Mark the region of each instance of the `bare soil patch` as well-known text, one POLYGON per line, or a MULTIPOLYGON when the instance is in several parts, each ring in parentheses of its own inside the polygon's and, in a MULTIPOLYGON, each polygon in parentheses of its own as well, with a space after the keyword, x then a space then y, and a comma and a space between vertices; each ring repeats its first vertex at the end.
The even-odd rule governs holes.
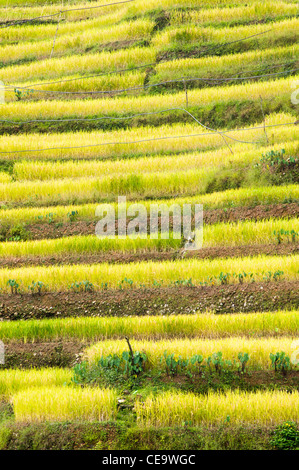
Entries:
POLYGON ((69 292, 47 293, 42 295, 20 294, 16 295, 2 294, 0 298, 0 320, 11 320, 49 318, 59 318, 71 316, 100 316, 160 315, 200 313, 208 310, 212 310, 219 314, 224 313, 250 312, 257 311, 275 311, 281 309, 293 309, 299 307, 299 281, 287 281, 282 280, 270 282, 241 284, 189 287, 183 286, 130 289, 123 290, 117 289, 111 289, 94 292, 69 292))

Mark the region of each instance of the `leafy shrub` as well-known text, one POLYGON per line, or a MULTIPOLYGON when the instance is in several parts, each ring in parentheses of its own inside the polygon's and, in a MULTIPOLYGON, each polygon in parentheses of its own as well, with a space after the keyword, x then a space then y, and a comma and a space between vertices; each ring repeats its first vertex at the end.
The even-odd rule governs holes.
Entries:
POLYGON ((273 437, 270 442, 273 447, 278 450, 288 450, 295 449, 299 447, 299 431, 298 427, 296 423, 291 421, 287 421, 279 425, 278 425, 273 433, 273 437))
POLYGON ((286 353, 282 351, 283 352, 270 353, 270 356, 272 367, 274 367, 275 372, 281 371, 286 376, 288 369, 289 371, 291 367, 290 358, 286 353))

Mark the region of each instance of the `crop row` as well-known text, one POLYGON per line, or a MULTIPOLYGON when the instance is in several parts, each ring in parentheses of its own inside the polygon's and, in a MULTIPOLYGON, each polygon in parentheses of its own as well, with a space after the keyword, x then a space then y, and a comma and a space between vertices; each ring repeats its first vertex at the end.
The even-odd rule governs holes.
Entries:
MULTIPOLYGON (((170 233, 160 234, 158 239, 154 239, 154 233, 149 237, 145 231, 138 238, 128 237, 124 239, 116 237, 104 237, 100 238, 94 235, 65 237, 61 238, 24 241, 7 241, 0 244, 0 258, 59 255, 71 253, 75 254, 107 252, 138 252, 179 250, 182 246, 181 233, 170 233)), ((299 221, 297 217, 289 220, 273 219, 258 222, 250 221, 242 221, 235 223, 220 223, 205 226, 203 230, 203 247, 224 246, 237 246, 259 244, 288 242, 293 243, 298 243, 299 237, 299 221)))
POLYGON ((111 201, 116 196, 126 194, 128 199, 165 198, 217 192, 227 188, 246 187, 248 191, 254 186, 280 183, 280 184, 293 182, 291 170, 286 174, 285 169, 274 167, 278 176, 276 180, 267 168, 261 175, 256 168, 246 162, 241 161, 237 166, 230 163, 227 167, 190 168, 180 171, 164 171, 153 173, 129 173, 122 176, 116 175, 97 178, 97 177, 70 178, 41 181, 6 182, 5 177, 0 186, 0 199, 2 203, 27 205, 25 204, 42 205, 68 203, 74 201, 78 203, 111 201), (285 180, 278 181, 283 170, 285 180))
POLYGON ((221 423, 242 424, 247 423, 272 425, 278 422, 285 421, 299 421, 297 401, 299 397, 299 393, 295 392, 291 394, 282 391, 270 392, 258 392, 252 393, 227 391, 225 395, 215 393, 211 393, 206 396, 197 396, 191 393, 178 393, 168 392, 155 396, 149 396, 144 403, 136 402, 135 409, 139 425, 146 426, 162 427, 169 426, 181 426, 183 422, 193 426, 205 425, 203 426, 210 426, 221 423))
MULTIPOLYGON (((105 317, 98 318, 90 317, 71 317, 60 319, 45 319, 8 322, 4 321, 0 322, 0 338, 4 343, 21 341, 25 343, 30 342, 78 339, 91 341, 121 338, 125 336, 136 339, 156 340, 160 339, 196 338, 215 339, 238 336, 253 338, 264 336, 282 337, 287 335, 295 337, 299 328, 299 311, 288 311, 265 312, 251 313, 236 313, 232 315, 218 315, 211 312, 167 316, 105 317)), ((273 348, 279 348, 286 345, 271 342, 273 348)), ((175 349, 177 354, 180 349, 175 349)), ((219 347, 215 343, 215 348, 219 347)))
POLYGON ((292 18, 283 21, 272 23, 270 31, 268 24, 256 24, 252 25, 221 28, 203 28, 196 25, 186 25, 176 28, 169 28, 154 36, 151 43, 155 48, 166 48, 170 46, 185 45, 190 46, 193 42, 198 46, 203 46, 207 47, 220 44, 245 38, 250 38, 247 39, 243 50, 247 50, 258 47, 273 47, 277 45, 288 44, 295 44, 298 33, 298 26, 299 20, 296 18, 292 18))
POLYGON ((226 283, 240 283, 240 277, 232 274, 245 272, 249 275, 243 276, 242 282, 251 282, 254 275, 254 280, 260 280, 264 278, 278 280, 282 273, 285 279, 296 280, 299 276, 298 265, 299 255, 285 256, 265 256, 261 255, 254 257, 231 258, 211 260, 207 259, 203 260, 194 259, 159 262, 141 262, 137 264, 122 264, 114 265, 107 263, 87 265, 76 265, 24 267, 13 269, 3 268, 0 272, 0 287, 3 292, 11 292, 11 285, 28 286, 35 282, 40 282, 42 286, 46 286, 51 291, 64 291, 70 286, 86 282, 96 290, 111 288, 119 288, 121 282, 121 288, 134 288, 150 286, 154 283, 158 285, 180 284, 185 280, 189 278, 191 285, 206 285, 211 277, 214 283, 215 278, 226 283), (226 279, 222 278, 224 274, 226 279))
MULTIPOLYGON (((96 46, 100 43, 104 45, 113 42, 144 40, 149 40, 151 32, 154 27, 154 22, 149 20, 136 20, 136 21, 118 24, 105 29, 94 28, 85 30, 75 34, 69 35, 57 36, 55 43, 55 56, 69 55, 73 53, 85 52, 96 46)), ((23 60, 29 60, 33 61, 49 57, 51 53, 53 45, 53 39, 41 41, 19 43, 15 45, 8 45, 0 47, 0 62, 3 64, 8 64, 23 60)))
MULTIPOLYGON (((228 7, 224 6, 220 7, 183 10, 177 10, 171 11, 170 26, 178 26, 185 23, 208 25, 243 24, 249 21, 255 20, 260 22, 262 20, 268 21, 278 17, 287 16, 296 16, 298 13, 298 8, 296 4, 280 2, 264 1, 258 3, 256 2, 253 3, 249 2, 245 5, 239 6, 233 6, 228 7)), ((237 2, 232 2, 237 5, 237 2)))
POLYGON ((43 422, 48 420, 53 421, 63 421, 71 419, 78 421, 104 421, 111 420, 116 417, 117 409, 117 393, 114 389, 87 388, 83 389, 60 387, 53 388, 41 387, 36 389, 31 389, 22 391, 13 396, 11 400, 13 405, 15 420, 18 422, 43 422))
MULTIPOLYGON (((221 28, 190 26, 184 26, 180 28, 171 28, 159 33, 153 37, 151 43, 157 51, 174 44, 189 45, 196 42, 197 47, 209 48, 220 44, 245 38, 249 38, 244 43, 243 49, 248 50, 258 48, 271 47, 284 44, 296 44, 298 25, 298 20, 293 18, 271 24, 273 29, 269 30, 269 25, 262 24, 221 28)), ((140 40, 149 40, 155 24, 150 20, 141 19, 134 22, 123 23, 102 30, 98 28, 88 29, 75 34, 57 36, 55 43, 55 55, 69 54, 87 50, 97 45, 99 41, 106 43, 117 41, 140 40)), ((36 60, 45 58, 51 54, 53 41, 49 39, 45 41, 18 43, 20 44, 2 46, 0 50, 0 60, 3 65, 22 60, 36 60)))
MULTIPOLYGON (((166 392, 160 395, 150 396, 144 402, 136 401, 135 408, 138 425, 161 427, 180 426, 184 423, 194 426, 204 425, 208 426, 228 422, 233 425, 238 424, 248 424, 271 425, 280 423, 284 421, 298 421, 298 410, 297 403, 299 392, 290 393, 279 391, 247 393, 238 391, 225 394, 211 393, 206 396, 197 396, 191 393, 178 393, 166 392)), ((116 418, 117 412, 117 395, 115 390, 92 388, 79 389, 57 387, 30 389, 19 392, 11 398, 16 422, 73 421, 106 421, 116 418)))
MULTIPOLYGON (((170 16, 170 24, 176 26, 186 22, 197 24, 199 23, 205 26, 211 26, 215 24, 242 24, 252 20, 271 19, 296 16, 298 12, 297 4, 289 4, 282 2, 265 1, 262 3, 257 3, 229 8, 225 7, 196 10, 185 12, 175 9, 179 6, 177 2, 173 4, 162 2, 163 7, 167 9, 170 16)), ((80 12, 80 18, 76 17, 76 12, 71 12, 63 16, 68 20, 59 25, 59 35, 75 33, 94 27, 107 27, 127 18, 133 16, 130 12, 130 8, 125 5, 119 5, 118 9, 112 12, 112 6, 108 7, 108 15, 105 9, 101 10, 93 9, 93 19, 81 20, 84 15, 84 11, 80 12)), ((56 30, 56 24, 47 24, 30 26, 30 22, 25 28, 11 27, 0 31, 0 36, 3 41, 40 40, 54 37, 56 30)), ((20 14, 20 8, 16 11, 7 9, 4 19, 16 19, 20 14)), ((34 16, 40 16, 47 11, 47 5, 42 12, 35 8, 29 11, 34 16)), ((51 12, 56 12, 57 8, 52 6, 51 12)), ((178 2, 182 4, 187 3, 190 8, 190 2, 178 2)))
MULTIPOLYGON (((212 148, 222 148, 226 146, 221 134, 207 130, 199 125, 191 124, 177 124, 173 125, 164 125, 157 128, 149 127, 137 128, 107 132, 100 131, 39 135, 39 133, 13 136, 0 136, 1 150, 1 156, 3 160, 24 159, 65 159, 78 158, 82 159, 91 158, 115 158, 150 155, 199 150, 208 150, 212 148)), ((272 144, 297 139, 297 128, 293 125, 294 119, 293 115, 280 113, 267 116, 267 125, 272 126, 271 133, 272 144)), ((255 123, 252 128, 248 128, 226 131, 225 136, 231 147, 240 142, 265 145, 266 139, 262 123, 255 123)))
MULTIPOLYGON (((238 353, 243 352, 248 354, 250 359, 246 365, 248 369, 270 369, 271 365, 270 354, 279 351, 284 351, 288 356, 292 356, 296 348, 292 349, 293 343, 289 338, 260 338, 230 337, 226 338, 216 339, 211 340, 205 339, 181 339, 161 340, 152 342, 148 340, 130 340, 133 351, 145 353, 146 357, 145 369, 164 371, 167 366, 167 357, 174 355, 173 358, 185 360, 196 355, 206 358, 220 351, 224 360, 228 360, 232 363, 238 360, 238 353)), ((115 340, 105 340, 91 346, 85 350, 84 357, 91 363, 97 363, 101 358, 114 357, 114 355, 121 357, 123 351, 126 349, 124 340, 113 339, 115 340)), ((186 368, 192 369, 194 365, 190 361, 186 364, 186 368)))
MULTIPOLYGON (((185 92, 158 96, 121 97, 109 99, 63 101, 19 102, 8 103, 3 107, 1 118, 16 121, 59 119, 63 124, 63 119, 100 118, 99 123, 115 119, 115 125, 123 123, 116 118, 125 118, 126 125, 131 125, 132 118, 140 113, 156 113, 161 120, 166 110, 176 108, 170 115, 181 109, 187 109, 185 92)), ((288 101, 296 76, 264 82, 211 88, 202 90, 189 90, 188 95, 188 104, 191 108, 190 112, 196 116, 196 108, 200 106, 210 106, 220 102, 225 104, 234 101, 243 102, 260 100, 260 96, 266 102, 279 96, 282 103, 288 95, 288 101)), ((193 121, 186 111, 181 111, 181 120, 193 121)), ((130 74, 128 78, 132 77, 132 82, 139 80, 140 74, 130 74)), ((106 80, 116 82, 118 77, 111 77, 106 80)), ((292 122, 294 118, 290 116, 292 122)))
MULTIPOLYGON (((254 188, 243 188, 190 197, 176 198, 169 200, 162 199, 149 201, 143 201, 144 206, 148 212, 151 204, 161 204, 168 205, 177 204, 182 207, 185 204, 194 204, 199 203, 203 204, 204 210, 261 205, 278 204, 299 201, 299 190, 298 185, 285 185, 283 186, 270 186, 254 188)), ((1 221, 6 224, 33 223, 53 223, 70 222, 70 214, 76 214, 76 220, 87 220, 91 221, 96 220, 95 211, 99 204, 94 204, 39 207, 28 207, 5 210, 1 211, 1 221)), ((116 215, 118 211, 118 203, 111 203, 116 215)))
MULTIPOLYGON (((251 165, 261 159, 262 154, 266 154, 271 151, 278 152, 284 149, 286 156, 297 156, 299 149, 299 141, 292 142, 290 141, 260 148, 252 148, 252 144, 242 144, 234 146, 234 154, 232 155, 229 149, 225 147, 216 150, 205 152, 199 152, 185 153, 181 155, 157 155, 153 157, 148 156, 143 158, 133 159, 109 160, 104 161, 96 160, 58 161, 54 162, 50 161, 22 161, 14 163, 11 178, 15 181, 32 181, 36 180, 43 181, 65 178, 81 178, 83 174, 86 177, 99 177, 104 178, 116 175, 121 176, 128 174, 141 174, 158 172, 177 171, 184 171, 193 169, 217 167, 219 168, 237 164, 242 165, 251 165)), ((0 182, 9 182, 4 180, 0 182)))
POLYGON ((1 79, 6 85, 24 82, 30 80, 31 84, 36 83, 37 80, 47 80, 58 77, 59 80, 70 75, 77 75, 96 74, 108 72, 113 72, 150 63, 155 62, 156 58, 156 52, 154 48, 136 47, 135 48, 123 49, 110 52, 103 51, 102 53, 92 53, 81 55, 74 55, 66 57, 47 59, 17 66, 8 66, 1 69, 1 79))
MULTIPOLYGON (((288 64, 288 69, 292 68, 296 69, 298 62, 295 51, 299 51, 299 46, 288 46, 262 50, 258 50, 215 57, 192 58, 192 57, 160 63, 155 67, 154 72, 150 77, 149 83, 153 84, 169 80, 181 79, 183 76, 185 79, 192 78, 200 78, 209 77, 210 79, 217 78, 235 77, 239 75, 241 77, 251 76, 271 73, 270 64, 276 72, 284 69, 279 66, 284 63, 288 64), (290 67, 293 62, 294 66, 290 67)), ((199 81, 194 81, 193 87, 200 87, 207 85, 199 81)), ((177 85, 174 82, 173 86, 177 85)))

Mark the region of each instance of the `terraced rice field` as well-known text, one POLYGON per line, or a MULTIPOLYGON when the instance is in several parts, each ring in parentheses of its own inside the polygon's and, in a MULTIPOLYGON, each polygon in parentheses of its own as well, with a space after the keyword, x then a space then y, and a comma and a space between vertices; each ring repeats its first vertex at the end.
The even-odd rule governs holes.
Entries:
POLYGON ((264 449, 299 448, 299 337, 299 215, 298 110, 299 97, 298 6, 294 1, 192 0, 70 1, 0 0, 0 98, 0 187, 0 449, 192 450, 213 449, 264 449), (190 217, 188 230, 177 224, 177 214, 190 217), (106 214, 115 218, 105 221, 110 234, 99 232, 106 214), (202 206, 203 228, 198 226, 197 204, 202 206))

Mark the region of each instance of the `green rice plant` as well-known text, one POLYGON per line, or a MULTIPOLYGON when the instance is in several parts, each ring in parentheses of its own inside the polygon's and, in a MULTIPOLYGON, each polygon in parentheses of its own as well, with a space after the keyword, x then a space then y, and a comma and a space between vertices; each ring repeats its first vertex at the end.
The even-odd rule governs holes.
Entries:
MULTIPOLYGON (((130 22, 124 22, 115 26, 115 25, 105 29, 99 29, 97 26, 91 29, 87 29, 75 34, 57 36, 55 43, 55 56, 61 56, 65 54, 69 55, 73 53, 86 52, 92 48, 97 46, 99 42, 103 44, 111 42, 144 40, 149 39, 152 30, 154 26, 154 22, 146 19, 141 19, 130 22)), ((35 60, 48 58, 50 56, 53 44, 53 38, 44 41, 30 42, 25 42, 14 45, 5 45, 0 48, 0 63, 7 64, 22 60, 35 60)))
MULTIPOLYGON (((148 359, 151 370, 157 371, 161 371, 165 370, 165 363, 163 357, 169 358, 169 362, 165 362, 170 371, 172 363, 175 371, 179 364, 179 360, 186 360, 197 354, 202 356, 206 361, 209 357, 213 357, 214 365, 217 363, 219 371, 222 359, 238 363, 240 350, 247 354, 251 357, 248 363, 248 369, 253 370, 269 370, 271 365, 269 357, 273 350, 282 350, 289 354, 291 353, 291 343, 290 338, 261 338, 230 337, 221 339, 183 339, 161 340, 153 342, 148 340, 131 340, 133 349, 144 352, 148 359), (221 351, 221 355, 217 355, 217 351, 221 351)), ((95 363, 102 357, 106 357, 111 354, 115 354, 120 355, 123 350, 123 340, 106 340, 95 344, 85 350, 85 357, 89 363, 95 363)), ((186 366, 189 370, 193 370, 193 365, 190 361, 186 366)))
POLYGON ((223 424, 228 416, 231 425, 242 424, 265 425, 269 426, 280 423, 287 420, 291 420, 298 423, 299 419, 297 401, 298 403, 299 393, 296 391, 290 394, 285 391, 258 391, 256 392, 228 391, 224 394, 216 393, 210 393, 205 396, 198 396, 191 393, 167 392, 146 398, 144 402, 138 401, 135 406, 137 417, 137 421, 140 426, 169 427, 181 426, 184 421, 190 421, 192 426, 206 426, 211 427, 217 424, 223 424))
POLYGON ((57 421, 104 421, 111 420, 116 417, 117 411, 117 392, 111 389, 102 389, 97 388, 89 389, 88 388, 82 389, 62 387, 48 387, 44 386, 42 387, 24 390, 17 393, 13 396, 11 400, 13 404, 15 419, 18 422, 34 422, 57 421))
POLYGON ((35 388, 39 388, 43 386, 50 387, 63 386, 64 383, 70 382, 72 372, 68 369, 56 368, 43 368, 41 369, 8 369, 0 370, 0 396, 3 398, 8 398, 20 391, 35 388))
POLYGON ((21 341, 26 342, 51 341, 76 339, 90 341, 121 338, 126 335, 131 338, 152 340, 182 338, 221 338, 239 336, 252 338, 267 337, 296 336, 299 326, 299 311, 292 311, 263 312, 251 313, 235 313, 231 315, 219 315, 208 312, 179 315, 171 315, 119 317, 74 317, 46 319, 19 321, 1 321, 0 326, 0 338, 4 343, 21 341))
POLYGON ((18 283, 22 281, 23 286, 28 286, 36 279, 47 284, 50 291, 62 291, 67 289, 69 285, 75 282, 81 282, 87 279, 94 285, 95 290, 101 289, 101 284, 106 283, 111 288, 117 288, 119 281, 126 277, 133 280, 135 286, 142 284, 149 287, 156 280, 166 285, 183 278, 187 279, 191 278, 194 285, 200 285, 209 277, 218 277, 221 272, 231 273, 230 282, 234 283, 238 282, 231 274, 241 271, 253 272, 256 280, 262 280, 265 268, 274 273, 280 270, 284 272, 284 279, 296 280, 299 276, 298 267, 299 255, 283 256, 270 256, 260 255, 252 257, 232 258, 205 260, 194 259, 159 262, 141 262, 137 264, 120 264, 116 265, 105 263, 92 265, 44 266, 23 267, 14 269, 3 268, 0 272, 0 287, 5 292, 9 291, 7 284, 9 279, 15 279, 18 283))

